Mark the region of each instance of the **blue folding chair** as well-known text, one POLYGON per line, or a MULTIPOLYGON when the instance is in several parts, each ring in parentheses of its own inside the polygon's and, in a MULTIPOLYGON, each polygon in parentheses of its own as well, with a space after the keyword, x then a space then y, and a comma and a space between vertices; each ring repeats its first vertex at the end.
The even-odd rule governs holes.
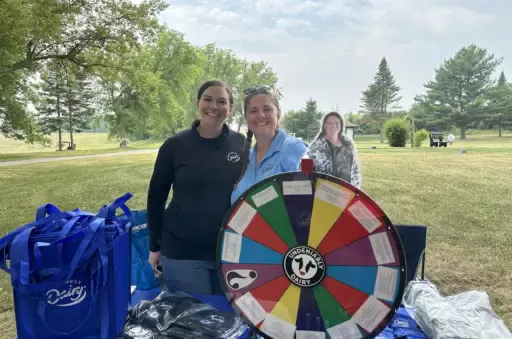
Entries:
POLYGON ((416 225, 394 224, 397 231, 402 242, 407 266, 407 274, 406 285, 418 276, 418 268, 421 266, 420 276, 423 281, 425 277, 425 256, 427 237, 427 225, 416 225))

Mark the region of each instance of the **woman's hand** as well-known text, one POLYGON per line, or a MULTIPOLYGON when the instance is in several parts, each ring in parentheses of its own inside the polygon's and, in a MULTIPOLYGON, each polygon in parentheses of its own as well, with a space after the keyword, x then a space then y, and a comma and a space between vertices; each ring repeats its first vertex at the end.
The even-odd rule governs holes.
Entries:
POLYGON ((161 266, 161 255, 160 251, 156 252, 150 252, 149 258, 148 260, 154 271, 157 271, 157 267, 160 266, 161 266))

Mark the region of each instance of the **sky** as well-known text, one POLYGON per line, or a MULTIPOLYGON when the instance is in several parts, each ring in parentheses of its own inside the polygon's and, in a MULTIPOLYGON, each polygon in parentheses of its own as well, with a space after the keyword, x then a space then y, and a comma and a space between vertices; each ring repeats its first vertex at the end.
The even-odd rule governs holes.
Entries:
POLYGON ((218 47, 231 49, 239 56, 256 61, 265 60, 279 76, 278 85, 282 90, 284 96, 281 103, 283 110, 300 109, 309 98, 316 100, 320 110, 327 112, 338 106, 341 113, 355 112, 360 109, 361 93, 372 81, 380 60, 385 57, 401 91, 401 106, 407 110, 412 103, 415 95, 425 92, 423 85, 434 78, 434 70, 465 45, 475 43, 504 60, 497 70, 496 78, 502 70, 512 81, 512 25, 512 1, 506 0, 337 0, 221 0, 215 1, 197 0, 167 0, 170 6, 159 18, 171 28, 185 33, 185 39, 196 45, 216 43, 218 47))

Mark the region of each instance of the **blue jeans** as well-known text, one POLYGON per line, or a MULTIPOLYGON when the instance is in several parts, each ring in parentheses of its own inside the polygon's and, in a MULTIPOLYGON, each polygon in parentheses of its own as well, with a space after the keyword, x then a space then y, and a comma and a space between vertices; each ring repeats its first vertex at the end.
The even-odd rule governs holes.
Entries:
POLYGON ((174 259, 162 256, 162 265, 164 277, 168 291, 172 293, 180 291, 187 293, 209 295, 224 295, 217 273, 217 267, 215 262, 195 260, 182 260, 174 259))

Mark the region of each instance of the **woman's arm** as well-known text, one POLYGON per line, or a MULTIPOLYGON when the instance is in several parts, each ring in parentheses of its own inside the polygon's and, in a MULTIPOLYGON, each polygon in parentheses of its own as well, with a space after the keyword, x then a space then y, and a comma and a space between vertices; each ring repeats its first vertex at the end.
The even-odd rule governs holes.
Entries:
POLYGON ((162 228, 164 221, 164 213, 166 204, 173 180, 174 172, 174 155, 170 139, 168 139, 159 150, 150 182, 147 199, 147 225, 149 233, 150 252, 159 252, 162 228))
POLYGON ((357 152, 355 144, 353 146, 353 163, 351 169, 351 184, 356 187, 360 189, 361 187, 361 177, 360 166, 358 156, 358 152, 357 152))

